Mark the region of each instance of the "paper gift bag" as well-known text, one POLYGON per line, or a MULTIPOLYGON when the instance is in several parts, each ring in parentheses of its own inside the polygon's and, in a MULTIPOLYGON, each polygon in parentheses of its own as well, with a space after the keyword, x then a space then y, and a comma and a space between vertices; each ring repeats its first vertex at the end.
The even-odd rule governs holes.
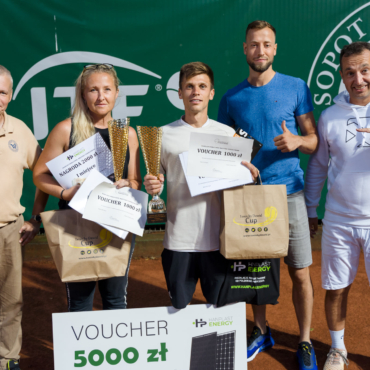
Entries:
POLYGON ((286 185, 248 185, 246 186, 229 189, 223 191, 220 232, 220 251, 226 259, 260 259, 279 258, 287 255, 289 240, 289 224, 286 185))
POLYGON ((124 276, 127 268, 131 246, 132 234, 129 233, 125 240, 122 239, 95 223, 82 218, 82 215, 72 209, 66 210, 50 211, 41 213, 41 216, 50 250, 57 268, 60 277, 63 282, 78 282, 95 281, 117 276, 124 276))

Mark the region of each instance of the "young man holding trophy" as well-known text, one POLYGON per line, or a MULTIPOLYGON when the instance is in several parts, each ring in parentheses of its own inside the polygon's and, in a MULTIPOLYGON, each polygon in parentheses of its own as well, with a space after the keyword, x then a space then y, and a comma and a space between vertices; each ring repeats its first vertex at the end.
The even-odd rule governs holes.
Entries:
MULTIPOLYGON (((147 193, 154 195, 160 193, 163 186, 165 173, 167 180, 167 216, 166 231, 164 239, 164 250, 162 254, 162 263, 170 297, 173 306, 178 309, 185 308, 190 302, 194 293, 199 278, 203 293, 208 303, 216 304, 219 292, 225 276, 225 259, 219 252, 220 207, 220 192, 211 192, 192 197, 187 184, 180 160, 179 155, 189 149, 190 134, 194 132, 212 135, 233 136, 235 132, 229 127, 213 120, 209 119, 207 114, 209 101, 213 99, 215 93, 213 73, 209 66, 199 61, 183 65, 180 74, 178 95, 184 101, 185 113, 181 118, 163 127, 162 146, 160 164, 160 173, 158 177, 148 173, 143 180, 147 193)), ((258 177, 258 170, 248 162, 241 163, 250 169, 254 178, 258 177)))

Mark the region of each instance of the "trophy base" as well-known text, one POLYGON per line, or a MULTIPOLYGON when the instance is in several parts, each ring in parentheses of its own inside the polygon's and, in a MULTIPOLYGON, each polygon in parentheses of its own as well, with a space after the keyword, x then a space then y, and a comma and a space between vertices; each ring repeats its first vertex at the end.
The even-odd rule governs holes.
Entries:
POLYGON ((148 224, 159 223, 166 223, 167 221, 167 213, 165 212, 161 213, 148 213, 147 216, 147 222, 148 224))

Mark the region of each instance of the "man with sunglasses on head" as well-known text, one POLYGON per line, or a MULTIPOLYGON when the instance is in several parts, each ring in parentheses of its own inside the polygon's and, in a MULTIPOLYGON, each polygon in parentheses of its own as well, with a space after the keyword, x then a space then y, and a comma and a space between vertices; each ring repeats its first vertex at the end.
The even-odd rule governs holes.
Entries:
POLYGON ((20 203, 23 185, 23 175, 24 169, 33 170, 41 151, 37 141, 28 127, 21 121, 7 114, 6 110, 12 98, 13 81, 10 72, 0 64, 0 170, 2 177, 0 188, 1 199, 0 218, 0 370, 19 370, 19 362, 22 339, 22 330, 21 326, 23 299, 22 294, 22 247, 32 240, 39 231, 41 222, 40 213, 44 210, 48 197, 37 188, 31 220, 24 222, 22 214, 25 209, 20 203))
MULTIPOLYGON (((317 369, 315 353, 310 340, 310 331, 313 303, 313 289, 308 268, 312 263, 312 257, 309 228, 303 190, 304 184, 303 170, 301 169, 298 151, 307 154, 313 153, 317 147, 318 141, 313 113, 312 98, 307 84, 300 79, 278 73, 271 68, 277 48, 276 39, 276 32, 273 26, 265 21, 254 21, 248 25, 246 32, 246 40, 243 45, 249 69, 249 77, 244 81, 226 93, 220 102, 218 120, 230 126, 236 126, 249 134, 264 145, 252 162, 261 170, 261 177, 264 184, 285 184, 287 188, 289 219, 289 249, 284 261, 288 266, 289 273, 293 283, 293 300, 300 331, 300 336, 297 354, 300 370, 317 369), (297 135, 300 128, 302 136, 297 135)), ((270 329, 266 324, 266 306, 253 306, 255 326, 248 341, 247 356, 250 362, 258 353, 271 348, 274 344, 270 329)))

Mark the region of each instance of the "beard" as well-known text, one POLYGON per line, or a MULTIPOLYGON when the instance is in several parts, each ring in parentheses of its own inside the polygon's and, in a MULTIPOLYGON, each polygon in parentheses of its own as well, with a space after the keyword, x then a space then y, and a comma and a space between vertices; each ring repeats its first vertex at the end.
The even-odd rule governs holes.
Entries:
POLYGON ((252 70, 259 73, 263 73, 264 72, 268 69, 269 69, 272 64, 273 61, 269 61, 265 64, 256 65, 256 64, 252 62, 247 59, 248 66, 249 65, 252 69, 252 70))

